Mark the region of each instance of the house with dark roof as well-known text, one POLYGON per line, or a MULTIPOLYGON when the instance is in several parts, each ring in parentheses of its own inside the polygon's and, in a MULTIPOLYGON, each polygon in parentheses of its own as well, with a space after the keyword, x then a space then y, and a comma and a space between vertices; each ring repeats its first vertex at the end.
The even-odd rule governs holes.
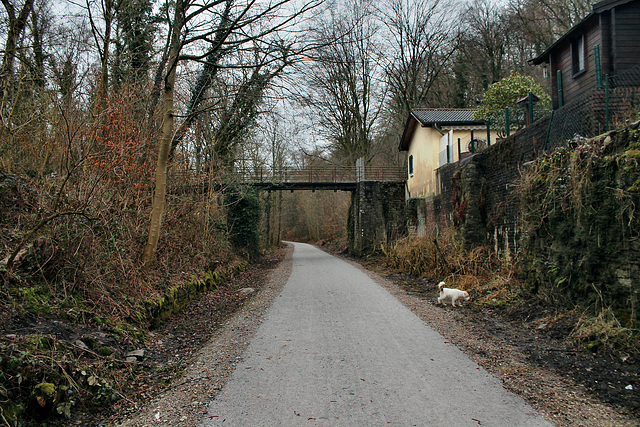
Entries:
POLYGON ((441 166, 458 161, 487 145, 495 143, 495 137, 491 136, 492 141, 487 141, 487 129, 484 121, 473 119, 474 109, 456 109, 423 108, 412 110, 407 120, 398 150, 407 152, 407 164, 408 172, 407 187, 407 198, 427 197, 438 194, 440 190, 436 172, 441 166))
POLYGON ((550 70, 553 108, 556 109, 596 88, 601 88, 604 75, 619 75, 640 66, 640 0, 604 0, 593 5, 593 10, 583 19, 538 56, 530 61, 534 65, 545 64, 550 70))

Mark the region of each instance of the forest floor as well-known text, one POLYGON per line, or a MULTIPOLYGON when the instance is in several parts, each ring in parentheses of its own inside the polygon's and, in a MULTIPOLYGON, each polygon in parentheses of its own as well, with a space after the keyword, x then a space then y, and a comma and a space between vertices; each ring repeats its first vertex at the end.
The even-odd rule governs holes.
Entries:
MULTIPOLYGON (((369 275, 438 332, 457 346, 471 358, 501 380, 506 388, 518 394, 556 425, 563 426, 640 426, 640 355, 616 354, 604 351, 596 353, 575 346, 568 338, 577 318, 574 312, 561 313, 535 303, 525 302, 505 308, 490 308, 475 305, 472 301, 459 308, 436 304, 436 285, 383 269, 381 260, 372 258, 357 260, 345 258, 349 262, 364 267, 369 275)), ((175 385, 149 402, 125 423, 130 426, 163 425, 190 425, 200 419, 206 411, 206 402, 213 398, 235 366, 266 310, 285 284, 290 270, 290 248, 285 256, 282 252, 269 258, 238 279, 237 289, 248 286, 257 290, 235 314, 221 323, 210 318, 212 308, 206 297, 192 304, 184 313, 154 332, 154 339, 162 343, 145 362, 159 366, 171 362, 182 375, 175 385), (194 349, 208 340, 207 344, 198 351, 194 349)), ((158 383, 155 378, 146 378, 149 384, 158 383)))

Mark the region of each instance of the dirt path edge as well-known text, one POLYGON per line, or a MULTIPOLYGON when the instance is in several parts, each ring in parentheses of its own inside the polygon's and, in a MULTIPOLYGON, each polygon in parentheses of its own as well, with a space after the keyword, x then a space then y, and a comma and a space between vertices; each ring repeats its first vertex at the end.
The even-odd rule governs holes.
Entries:
POLYGON ((162 394, 153 399, 133 416, 119 425, 126 427, 161 426, 191 426, 199 424, 207 409, 207 405, 219 392, 241 358, 271 304, 280 293, 291 273, 293 246, 288 245, 284 259, 270 274, 266 283, 258 292, 248 299, 241 308, 223 323, 210 341, 201 348, 178 380, 162 394))

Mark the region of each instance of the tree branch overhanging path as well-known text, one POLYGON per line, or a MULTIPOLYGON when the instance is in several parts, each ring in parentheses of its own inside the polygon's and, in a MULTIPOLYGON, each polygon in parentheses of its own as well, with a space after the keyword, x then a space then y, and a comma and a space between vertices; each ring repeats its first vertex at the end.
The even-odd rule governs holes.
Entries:
POLYGON ((253 65, 257 70, 279 60, 282 64, 271 71, 255 74, 249 81, 254 92, 245 89, 245 93, 251 96, 249 103, 256 104, 260 92, 264 91, 267 83, 287 66, 293 56, 290 51, 307 49, 298 47, 295 39, 289 40, 287 48, 282 46, 288 31, 311 10, 321 4, 321 0, 313 0, 298 7, 290 13, 285 13, 286 6, 294 5, 292 0, 283 0, 273 3, 263 3, 256 0, 241 2, 234 0, 215 0, 198 4, 193 0, 176 0, 173 17, 170 23, 171 32, 163 88, 162 114, 163 118, 156 169, 155 188, 148 238, 142 257, 142 265, 148 265, 154 258, 160 234, 165 202, 169 157, 197 115, 205 109, 200 105, 220 66, 232 66, 244 58, 243 51, 248 45, 259 52, 268 52, 261 57, 263 62, 253 65), (174 103, 177 68, 180 60, 204 60, 204 67, 188 106, 187 118, 176 133, 175 121, 177 116, 174 103), (204 54, 184 54, 186 49, 199 50, 201 43, 205 43, 204 54), (211 27, 208 22, 217 23, 211 27))

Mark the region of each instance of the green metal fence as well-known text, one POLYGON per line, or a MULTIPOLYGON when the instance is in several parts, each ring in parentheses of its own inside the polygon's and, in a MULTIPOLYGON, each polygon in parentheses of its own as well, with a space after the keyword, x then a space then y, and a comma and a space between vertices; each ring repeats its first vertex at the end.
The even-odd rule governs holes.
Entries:
POLYGON ((505 131, 503 136, 508 136, 518 130, 539 119, 549 120, 548 127, 545 134, 544 147, 552 147, 569 140, 579 137, 591 137, 640 119, 640 64, 626 72, 597 78, 595 88, 565 103, 561 80, 558 80, 558 99, 560 107, 550 113, 541 109, 536 108, 530 97, 526 105, 513 108, 506 108, 504 115, 505 131), (527 121, 527 114, 534 119, 527 121))
POLYGON ((592 137, 612 129, 624 126, 640 118, 640 65, 623 73, 612 75, 605 75, 602 81, 601 88, 596 87, 592 90, 558 108, 551 117, 547 134, 546 145, 559 143, 579 136, 584 137, 592 137))

